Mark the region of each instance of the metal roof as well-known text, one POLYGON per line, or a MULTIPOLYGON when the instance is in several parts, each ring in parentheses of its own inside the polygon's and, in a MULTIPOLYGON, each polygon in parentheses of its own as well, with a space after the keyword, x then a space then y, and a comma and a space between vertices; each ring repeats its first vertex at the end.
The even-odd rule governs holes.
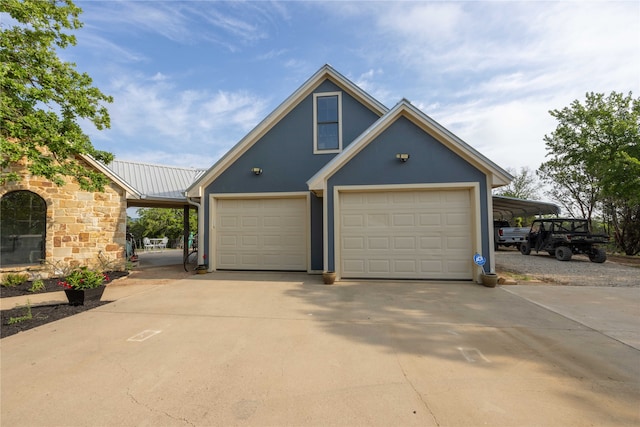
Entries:
POLYGON ((558 215, 560 212, 560 208, 555 204, 547 202, 527 200, 502 196, 493 196, 493 213, 494 219, 509 219, 516 216, 529 216, 551 214, 558 215))
POLYGON ((128 198, 128 206, 182 206, 187 203, 185 193, 186 189, 207 170, 202 169, 188 168, 149 164, 128 161, 115 160, 105 166, 119 177, 138 193, 139 198, 128 198))

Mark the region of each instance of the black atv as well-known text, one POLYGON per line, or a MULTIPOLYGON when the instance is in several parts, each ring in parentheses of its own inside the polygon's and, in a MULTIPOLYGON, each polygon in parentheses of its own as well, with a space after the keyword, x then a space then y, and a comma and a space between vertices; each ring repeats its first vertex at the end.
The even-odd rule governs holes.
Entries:
POLYGON ((602 263, 606 261, 606 254, 605 250, 597 247, 596 245, 609 243, 609 236, 602 234, 592 234, 589 230, 587 219, 554 218, 556 219, 542 219, 534 220, 525 242, 521 244, 520 250, 523 255, 529 255, 533 249, 537 253, 541 251, 547 251, 551 256, 555 256, 559 261, 569 261, 573 254, 587 254, 591 262, 602 263))

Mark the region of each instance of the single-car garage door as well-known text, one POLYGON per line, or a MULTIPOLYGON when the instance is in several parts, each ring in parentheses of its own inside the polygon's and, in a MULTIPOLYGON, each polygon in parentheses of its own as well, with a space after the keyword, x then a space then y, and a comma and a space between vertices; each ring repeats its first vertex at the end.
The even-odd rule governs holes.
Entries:
POLYGON ((341 192, 339 198, 340 221, 339 230, 341 274, 343 278, 393 278, 416 279, 472 279, 472 254, 471 198, 469 189, 447 190, 394 191, 374 192, 341 192))
POLYGON ((306 271, 307 257, 306 199, 300 198, 226 199, 221 197, 216 203, 216 269, 253 270, 289 270, 306 271))

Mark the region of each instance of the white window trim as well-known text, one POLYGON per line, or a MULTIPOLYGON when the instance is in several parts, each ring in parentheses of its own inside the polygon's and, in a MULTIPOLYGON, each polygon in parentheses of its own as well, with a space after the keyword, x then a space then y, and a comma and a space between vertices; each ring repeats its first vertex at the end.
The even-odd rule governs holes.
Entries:
POLYGON ((313 154, 323 154, 340 153, 342 150, 342 92, 322 92, 313 94, 313 154), (338 96, 338 149, 330 149, 328 150, 318 149, 317 140, 318 123, 317 122, 317 97, 327 97, 330 96, 338 96))

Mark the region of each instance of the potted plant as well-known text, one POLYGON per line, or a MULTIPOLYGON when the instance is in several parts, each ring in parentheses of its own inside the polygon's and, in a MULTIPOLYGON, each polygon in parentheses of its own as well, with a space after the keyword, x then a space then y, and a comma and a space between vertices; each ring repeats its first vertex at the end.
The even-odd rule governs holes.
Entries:
POLYGON ((323 280, 324 284, 328 284, 329 285, 334 283, 336 278, 336 273, 332 271, 327 271, 323 272, 323 280))
POLYGON ((74 270, 65 277, 58 281, 58 285, 63 287, 70 305, 84 305, 84 301, 95 300, 100 300, 105 288, 104 281, 109 279, 100 271, 92 270, 86 267, 82 267, 74 270))
POLYGON ((498 274, 494 273, 489 272, 489 273, 483 271, 482 275, 481 276, 482 280, 482 284, 487 287, 492 287, 490 288, 496 287, 498 280, 498 274))

